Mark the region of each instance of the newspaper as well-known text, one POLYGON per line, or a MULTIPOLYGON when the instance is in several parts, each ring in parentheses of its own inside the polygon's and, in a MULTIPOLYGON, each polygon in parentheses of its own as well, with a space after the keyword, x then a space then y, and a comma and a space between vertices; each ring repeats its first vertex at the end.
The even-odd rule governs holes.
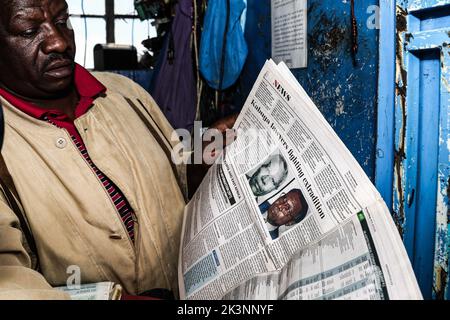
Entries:
POLYGON ((293 0, 289 1, 283 0, 271 0, 271 12, 272 20, 271 27, 272 49, 272 57, 275 62, 284 61, 289 68, 306 68, 308 64, 307 25, 308 17, 307 0, 293 0))
POLYGON ((211 169, 192 200, 186 207, 182 235, 179 264, 180 298, 189 300, 220 299, 246 299, 423 299, 405 249, 385 203, 367 176, 286 66, 269 60, 259 76, 235 126, 239 136, 211 169))
POLYGON ((120 300, 122 293, 122 288, 121 286, 111 282, 102 282, 98 283, 83 285, 76 287, 58 287, 54 289, 56 289, 65 292, 70 296, 72 300, 84 301, 89 300, 98 300, 102 301, 113 300, 120 300))

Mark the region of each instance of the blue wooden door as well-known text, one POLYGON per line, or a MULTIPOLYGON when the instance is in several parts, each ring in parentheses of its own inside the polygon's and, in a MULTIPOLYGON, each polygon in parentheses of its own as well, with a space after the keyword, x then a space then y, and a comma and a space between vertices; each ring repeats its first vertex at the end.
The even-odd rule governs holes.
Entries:
POLYGON ((450 182, 449 168, 450 126, 450 0, 397 0, 396 14, 397 44, 396 63, 394 132, 395 142, 393 189, 393 204, 394 216, 411 260, 424 297, 430 299, 449 299, 448 255, 450 242, 449 231, 449 204, 450 182))

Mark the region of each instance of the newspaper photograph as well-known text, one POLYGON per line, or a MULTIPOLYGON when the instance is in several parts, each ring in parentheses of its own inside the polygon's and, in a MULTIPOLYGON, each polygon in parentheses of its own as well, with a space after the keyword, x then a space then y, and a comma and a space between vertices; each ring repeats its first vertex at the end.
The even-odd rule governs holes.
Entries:
POLYGON ((180 251, 179 274, 180 298, 190 300, 245 299, 422 299, 420 291, 405 250, 388 210, 381 197, 360 166, 283 63, 277 65, 270 59, 262 70, 235 125, 238 137, 211 169, 190 203, 186 206, 180 251))

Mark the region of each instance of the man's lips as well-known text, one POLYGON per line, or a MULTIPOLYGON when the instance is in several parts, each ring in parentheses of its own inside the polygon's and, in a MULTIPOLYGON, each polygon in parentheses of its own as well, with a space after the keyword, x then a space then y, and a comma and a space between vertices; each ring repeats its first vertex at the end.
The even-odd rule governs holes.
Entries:
POLYGON ((54 78, 60 79, 68 77, 72 75, 73 73, 73 62, 69 60, 62 60, 60 61, 56 61, 48 65, 45 70, 44 74, 47 76, 54 78))

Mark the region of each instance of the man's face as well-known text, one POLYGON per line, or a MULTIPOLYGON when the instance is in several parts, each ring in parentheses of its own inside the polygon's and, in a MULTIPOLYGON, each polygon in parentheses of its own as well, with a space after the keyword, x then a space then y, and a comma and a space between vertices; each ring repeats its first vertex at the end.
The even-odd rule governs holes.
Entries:
POLYGON ((282 182, 285 178, 287 173, 282 160, 280 156, 273 157, 258 170, 250 179, 250 185, 253 192, 255 196, 264 196, 277 189, 282 182))
POLYGON ((276 201, 272 204, 268 211, 268 222, 275 226, 279 226, 293 224, 298 215, 302 212, 303 206, 302 202, 297 192, 291 191, 276 201))
POLYGON ((49 99, 60 96, 70 88, 73 82, 75 47, 74 34, 70 25, 67 7, 67 3, 63 0, 0 0, 1 9, 0 16, 0 81, 3 86, 17 94, 29 99, 49 99))

